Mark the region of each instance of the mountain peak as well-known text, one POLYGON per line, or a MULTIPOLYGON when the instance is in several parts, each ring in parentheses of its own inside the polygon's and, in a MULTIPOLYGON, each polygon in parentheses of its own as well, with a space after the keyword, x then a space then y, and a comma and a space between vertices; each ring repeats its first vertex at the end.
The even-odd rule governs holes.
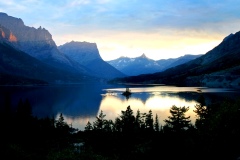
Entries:
POLYGON ((227 40, 235 34, 232 33, 230 34, 223 39, 223 41, 226 41, 227 40))
POLYGON ((0 12, 0 16, 8 16, 6 13, 0 12))
POLYGON ((142 58, 147 58, 147 57, 144 53, 139 57, 142 58))
POLYGON ((101 59, 96 43, 92 43, 84 41, 85 42, 71 41, 59 46, 58 49, 67 56, 70 57, 74 57, 74 58, 77 62, 81 64, 94 59, 101 59))
MULTIPOLYGON (((24 23, 22 19, 13 17, 8 15, 8 14, 1 12, 0 13, 0 19, 1 21, 5 21, 15 27, 20 27, 18 26, 23 27, 24 25, 24 23)), ((6 27, 10 29, 8 26, 4 26, 6 27)), ((3 26, 5 25, 3 24, 2 24, 3 26)))

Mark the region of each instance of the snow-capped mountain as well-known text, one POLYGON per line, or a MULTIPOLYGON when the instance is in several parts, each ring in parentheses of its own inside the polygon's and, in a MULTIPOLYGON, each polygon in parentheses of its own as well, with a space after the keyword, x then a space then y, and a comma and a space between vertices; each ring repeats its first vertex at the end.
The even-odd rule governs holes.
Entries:
POLYGON ((171 67, 173 67, 187 62, 200 56, 201 55, 185 55, 178 58, 174 58, 157 60, 158 61, 149 58, 144 54, 141 55, 141 56, 134 58, 125 57, 121 57, 117 59, 109 61, 106 61, 110 64, 125 74, 131 76, 142 74, 145 74, 158 72, 163 71, 171 67))

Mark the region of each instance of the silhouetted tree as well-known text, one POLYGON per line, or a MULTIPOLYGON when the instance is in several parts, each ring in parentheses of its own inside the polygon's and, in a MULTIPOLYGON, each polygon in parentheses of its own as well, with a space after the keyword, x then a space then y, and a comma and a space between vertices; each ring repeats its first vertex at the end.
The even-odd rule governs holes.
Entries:
POLYGON ((207 125, 208 121, 209 123, 208 118, 210 110, 209 109, 206 105, 205 98, 204 99, 203 95, 199 95, 201 96, 196 100, 200 103, 198 104, 196 104, 195 107, 197 109, 193 110, 196 114, 196 118, 197 116, 195 123, 195 127, 196 125, 197 129, 201 130, 205 128, 207 128, 208 123, 207 125))
POLYGON ((107 132, 111 132, 114 131, 114 124, 112 120, 104 120, 104 126, 103 130, 107 132))
POLYGON ((159 131, 160 131, 159 121, 158 116, 156 113, 154 124, 154 130, 158 132, 159 131))
POLYGON ((208 108, 207 106, 203 106, 200 104, 196 104, 195 106, 196 110, 192 110, 196 113, 196 117, 197 117, 195 122, 195 126, 199 129, 201 129, 205 126, 206 127, 207 120, 209 112, 208 108))
POLYGON ((92 124, 88 121, 87 125, 85 127, 85 131, 89 131, 93 130, 93 128, 92 124))
POLYGON ((172 131, 175 132, 179 132, 183 131, 187 129, 191 126, 190 121, 191 123, 190 116, 186 117, 185 114, 189 109, 189 107, 177 107, 174 105, 173 105, 170 110, 171 116, 167 117, 169 118, 164 120, 164 121, 166 124, 165 128, 166 127, 168 128, 172 131))
POLYGON ((127 111, 121 111, 122 115, 120 116, 121 118, 122 123, 123 127, 122 125, 122 129, 123 133, 125 131, 132 131, 134 130, 134 126, 135 118, 133 114, 133 110, 129 107, 131 106, 129 105, 126 110, 127 111))
POLYGON ((99 114, 100 115, 96 117, 96 121, 94 123, 93 121, 93 126, 94 130, 103 130, 105 121, 105 119, 104 119, 106 115, 102 113, 104 112, 101 110, 99 114))
POLYGON ((57 129, 64 130, 67 132, 69 131, 68 128, 69 130, 69 126, 65 121, 64 123, 64 118, 61 112, 57 121, 56 119, 55 125, 57 129))
POLYGON ((142 124, 141 119, 141 114, 138 108, 136 115, 135 122, 135 128, 137 131, 140 130, 141 126, 141 122, 142 124))
POLYGON ((122 131, 122 123, 120 118, 118 116, 116 119, 115 117, 114 130, 120 132, 122 131))
POLYGON ((154 130, 153 125, 153 117, 152 112, 150 109, 148 114, 146 114, 146 120, 145 121, 146 125, 146 129, 149 131, 153 131, 154 130))
POLYGON ((146 126, 146 122, 145 124, 146 118, 146 113, 141 113, 141 122, 140 120, 141 123, 140 128, 141 126, 141 130, 145 130, 146 126))
POLYGON ((64 123, 64 118, 62 114, 63 113, 60 113, 59 118, 55 121, 56 131, 56 135, 55 135, 57 139, 56 142, 57 140, 56 144, 59 151, 65 148, 69 145, 69 141, 70 133, 71 130, 69 126, 65 121, 64 123))

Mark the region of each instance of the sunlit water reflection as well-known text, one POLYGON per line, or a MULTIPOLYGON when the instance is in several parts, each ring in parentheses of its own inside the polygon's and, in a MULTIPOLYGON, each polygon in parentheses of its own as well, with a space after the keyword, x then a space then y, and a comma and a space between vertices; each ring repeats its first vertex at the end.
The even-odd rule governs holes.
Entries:
POLYGON ((170 96, 169 94, 165 94, 153 95, 146 93, 134 93, 137 94, 148 94, 147 100, 143 100, 134 96, 130 97, 127 101, 127 99, 122 99, 118 96, 122 96, 123 95, 111 96, 107 96, 103 97, 103 98, 100 105, 100 109, 106 114, 106 118, 115 120, 113 119, 120 115, 122 110, 126 110, 127 106, 131 105, 130 106, 134 113, 135 116, 138 109, 142 113, 147 113, 151 110, 153 114, 153 119, 157 114, 161 124, 163 119, 167 119, 167 118, 170 114, 169 115, 169 110, 172 105, 175 105, 181 107, 185 106, 190 108, 186 115, 192 116, 191 117, 191 118, 194 122, 194 115, 192 110, 194 109, 194 105, 198 104, 195 100, 187 101, 186 100, 175 95, 176 96, 170 96))
MULTIPOLYGON (((121 115, 121 111, 125 111, 129 104, 135 115, 138 109, 142 113, 148 113, 151 109, 154 119, 157 114, 161 125, 164 125, 163 120, 168 118, 170 109, 174 104, 178 107, 189 107, 189 111, 185 114, 189 117, 194 125, 195 119, 194 107, 197 103, 196 99, 203 93, 207 101, 210 96, 220 93, 224 96, 229 95, 232 97, 239 95, 239 92, 232 91, 228 89, 218 88, 190 87, 182 87, 158 85, 159 86, 152 85, 144 86, 134 85, 128 86, 132 92, 132 95, 128 98, 122 95, 122 92, 126 90, 126 85, 84 84, 82 85, 56 86, 36 87, 0 87, 0 103, 4 105, 4 98, 8 94, 11 96, 12 104, 15 108, 20 99, 25 100, 27 98, 32 106, 33 115, 40 118, 49 117, 54 117, 56 120, 62 112, 66 122, 73 127, 83 131, 88 121, 92 123, 95 121, 101 110, 107 116, 104 118, 114 120, 121 115)), ((217 99, 221 99, 218 96, 217 99)))
MULTIPOLYGON (((127 89, 125 88, 106 88, 102 89, 104 93, 101 94, 102 97, 97 116, 100 113, 101 109, 106 116, 105 119, 110 119, 114 121, 116 117, 120 117, 121 111, 125 111, 128 105, 133 111, 135 116, 138 109, 142 113, 147 113, 151 110, 153 114, 154 120, 157 114, 158 118, 161 125, 164 125, 164 120, 167 119, 170 114, 169 110, 174 104, 178 107, 189 107, 189 111, 186 114, 186 116, 189 116, 193 125, 195 123, 196 115, 193 111, 195 109, 195 105, 199 103, 196 100, 200 94, 205 93, 218 93, 233 92, 229 89, 217 88, 193 87, 187 87, 165 86, 146 86, 142 87, 137 86, 133 86, 130 90, 131 90, 132 94, 129 99, 125 97, 121 94, 127 89)), ((79 118, 75 117, 76 118, 66 116, 66 120, 74 126, 82 130, 83 130, 86 125, 88 121, 92 123, 96 120, 96 117, 88 117, 82 118, 84 117, 79 118)))

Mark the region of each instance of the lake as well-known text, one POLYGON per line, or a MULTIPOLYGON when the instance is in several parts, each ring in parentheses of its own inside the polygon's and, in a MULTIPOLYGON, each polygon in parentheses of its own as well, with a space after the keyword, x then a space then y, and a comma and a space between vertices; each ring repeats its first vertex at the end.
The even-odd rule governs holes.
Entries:
POLYGON ((49 117, 53 117, 57 119, 61 112, 62 113, 66 122, 79 130, 83 130, 88 121, 93 122, 95 121, 101 110, 106 114, 105 118, 114 120, 121 115, 121 111, 126 109, 129 104, 135 115, 138 109, 139 109, 141 113, 148 113, 151 109, 154 120, 157 113, 161 126, 165 123, 162 121, 170 115, 169 111, 171 106, 176 105, 177 107, 181 107, 185 106, 190 108, 186 115, 189 115, 192 122, 194 125, 195 119, 194 107, 198 102, 195 100, 202 94, 205 98, 207 103, 222 100, 227 97, 235 99, 239 97, 240 93, 239 90, 228 88, 218 88, 196 87, 183 87, 160 85, 153 84, 151 85, 144 85, 130 84, 126 85, 122 84, 117 85, 105 84, 79 84, 77 85, 65 85, 43 86, 4 86, 0 87, 0 104, 4 104, 7 96, 11 98, 11 104, 14 110, 16 108, 21 98, 24 102, 27 98, 32 106, 32 114, 40 118, 49 117), (122 95, 128 86, 132 93, 132 95, 128 98, 122 95))

